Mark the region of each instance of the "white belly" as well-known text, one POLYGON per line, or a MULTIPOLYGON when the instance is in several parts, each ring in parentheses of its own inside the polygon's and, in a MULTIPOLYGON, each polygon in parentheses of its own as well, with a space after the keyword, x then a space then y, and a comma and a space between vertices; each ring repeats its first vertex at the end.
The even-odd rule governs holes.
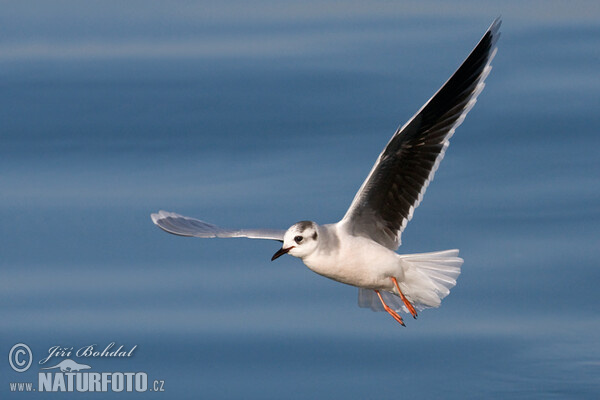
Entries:
POLYGON ((389 277, 394 276, 401 281, 403 277, 403 270, 401 263, 400 256, 394 252, 368 239, 360 237, 350 237, 346 236, 335 251, 325 251, 319 249, 302 260, 308 268, 321 275, 342 283, 364 288, 388 290, 392 288, 392 283, 389 277))

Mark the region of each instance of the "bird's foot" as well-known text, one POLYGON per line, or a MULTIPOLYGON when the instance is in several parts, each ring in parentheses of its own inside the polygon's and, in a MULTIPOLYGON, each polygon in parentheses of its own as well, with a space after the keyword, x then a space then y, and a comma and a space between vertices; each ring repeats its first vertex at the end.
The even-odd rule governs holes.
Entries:
POLYGON ((398 283, 395 277, 390 277, 393 282, 403 302, 415 320, 416 318, 417 320, 417 313, 415 309, 411 303, 406 298, 403 294, 399 287, 398 283))
POLYGON ((386 311, 400 324, 405 327, 406 326, 401 316, 388 306, 384 301, 379 291, 375 289, 375 291, 379 298, 385 310, 386 311))

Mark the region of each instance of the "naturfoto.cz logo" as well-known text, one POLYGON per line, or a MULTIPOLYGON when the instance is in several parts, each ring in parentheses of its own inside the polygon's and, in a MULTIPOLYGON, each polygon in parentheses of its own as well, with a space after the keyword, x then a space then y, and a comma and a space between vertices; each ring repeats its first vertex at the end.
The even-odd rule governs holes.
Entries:
MULTIPOLYGON (((37 363, 40 368, 37 375, 37 386, 34 386, 34 382, 9 382, 10 392, 142 392, 151 391, 164 392, 164 380, 153 380, 149 386, 148 374, 142 371, 130 372, 94 372, 89 360, 100 358, 131 358, 138 345, 126 349, 123 345, 117 347, 114 341, 106 346, 101 348, 94 344, 81 347, 76 350, 72 347, 53 346, 48 349, 48 354, 37 363), (85 359, 85 363, 73 360, 73 358, 85 359)), ((30 347, 23 343, 18 343, 13 346, 9 352, 9 363, 14 372, 25 373, 32 365, 34 357, 30 347)))

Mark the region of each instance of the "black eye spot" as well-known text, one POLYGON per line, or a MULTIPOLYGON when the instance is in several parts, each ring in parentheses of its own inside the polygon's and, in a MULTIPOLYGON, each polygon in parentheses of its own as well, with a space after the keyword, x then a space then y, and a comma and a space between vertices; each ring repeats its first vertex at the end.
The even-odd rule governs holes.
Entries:
POLYGON ((295 238, 294 236, 294 241, 299 244, 301 241, 302 243, 303 237, 301 236, 296 236, 295 238))
POLYGON ((313 240, 316 240, 318 236, 317 233, 318 232, 315 232, 312 237, 313 240))

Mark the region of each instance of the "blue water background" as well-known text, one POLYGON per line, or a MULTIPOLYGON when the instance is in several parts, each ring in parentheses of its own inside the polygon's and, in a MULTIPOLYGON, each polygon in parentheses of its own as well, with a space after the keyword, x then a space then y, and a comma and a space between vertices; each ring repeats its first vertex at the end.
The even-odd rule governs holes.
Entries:
MULTIPOLYGON (((88 344, 138 346, 132 359, 88 361, 95 371, 146 371, 151 379, 164 379, 166 393, 114 394, 117 398, 242 399, 365 398, 458 399, 598 398, 600 394, 600 134, 600 6, 594 1, 535 3, 505 2, 306 2, 85 2, 4 2, 0 16, 0 353, 0 398, 26 398, 26 393, 10 394, 8 382, 37 381, 38 364, 20 375, 11 369, 6 358, 13 343, 29 344, 36 363, 54 344, 77 348, 88 344), (440 309, 424 311, 402 329, 388 315, 357 308, 356 289, 317 276, 291 256, 269 262, 279 243, 266 241, 188 239, 165 234, 151 223, 149 214, 163 208, 226 226, 284 228, 304 218, 327 224, 339 220, 394 129, 409 118, 453 72, 497 15, 504 16, 499 50, 486 89, 455 137, 427 194, 404 233, 401 253, 459 248, 465 263, 458 283, 440 309)), ((31 398, 109 398, 109 394, 35 394, 31 398)))

